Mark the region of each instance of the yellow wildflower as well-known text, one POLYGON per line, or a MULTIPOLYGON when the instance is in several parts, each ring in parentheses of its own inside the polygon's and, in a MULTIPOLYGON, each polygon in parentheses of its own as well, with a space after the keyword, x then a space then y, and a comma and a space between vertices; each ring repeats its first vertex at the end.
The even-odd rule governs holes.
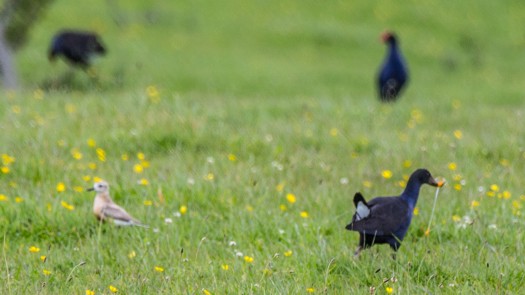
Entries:
POLYGON ((202 289, 203 293, 203 294, 207 295, 211 295, 212 293, 206 289, 202 289))
POLYGON ((75 207, 73 205, 66 203, 68 202, 62 201, 61 202, 61 206, 70 211, 73 211, 75 207))
POLYGON ((85 295, 95 295, 95 291, 87 289, 86 290, 85 295))
POLYGON ((31 246, 29 249, 29 252, 33 253, 37 253, 40 252, 40 248, 39 248, 35 246, 31 246))
POLYGON ((509 191, 505 190, 506 191, 503 191, 502 195, 504 199, 510 199, 511 197, 511 193, 509 191))
POLYGON ((149 185, 149 181, 145 178, 141 178, 138 183, 140 185, 145 186, 149 185))
POLYGON ((70 114, 76 113, 77 109, 75 105, 70 103, 66 103, 65 107, 65 111, 70 114))
POLYGON ((138 155, 137 156, 138 160, 145 160, 145 154, 141 152, 140 152, 136 154, 138 155))
POLYGON ((229 269, 229 265, 227 264, 222 264, 221 267, 224 271, 228 271, 229 269))
POLYGON ((284 189, 285 184, 283 183, 279 183, 276 187, 276 191, 278 192, 282 192, 284 189))
POLYGON ((153 202, 150 200, 146 200, 143 202, 145 206, 152 206, 153 202))
POLYGON ((461 191, 462 187, 461 184, 457 183, 454 185, 454 189, 458 191, 461 191))
POLYGON ((131 251, 128 255, 128 258, 131 259, 135 258, 136 256, 136 252, 135 251, 131 251))
POLYGON ((294 204, 296 201, 296 196, 294 194, 290 193, 289 192, 286 196, 287 201, 292 204, 294 204))
POLYGON ((49 276, 51 273, 52 272, 46 269, 42 269, 44 270, 42 271, 45 276, 49 276))
POLYGON ((300 214, 301 217, 304 218, 308 218, 309 216, 308 212, 306 211, 301 211, 300 214))
POLYGON ((93 162, 89 162, 91 163, 88 163, 88 168, 92 170, 95 170, 97 168, 97 164, 93 162))
POLYGON ((0 169, 0 171, 4 174, 8 174, 10 172, 10 168, 7 166, 2 166, 0 169))
POLYGON ((333 137, 336 137, 338 135, 339 131, 337 128, 331 128, 329 133, 331 133, 329 134, 333 137))
POLYGON ((182 215, 186 214, 188 209, 187 210, 187 206, 183 205, 181 207, 180 205, 179 211, 182 215))
POLYGON ((457 164, 454 162, 450 162, 448 165, 449 170, 454 171, 457 169, 457 164))
POLYGON ((71 155, 72 155, 74 159, 79 160, 81 160, 83 157, 83 155, 78 148, 73 148, 71 151, 71 155))
POLYGON ((287 211, 287 209, 286 205, 282 204, 279 206, 280 210, 284 212, 285 211, 287 211))
POLYGON ((2 154, 2 161, 3 165, 6 165, 7 166, 14 162, 15 162, 15 158, 11 156, 10 156, 7 154, 2 154))
POLYGON ((109 288, 110 292, 115 293, 119 292, 118 291, 118 289, 112 285, 109 285, 109 288))
POLYGON ((128 154, 123 154, 122 153, 121 158, 123 161, 128 161, 129 159, 129 158, 128 154))
POLYGON ((306 289, 306 292, 309 293, 314 293, 315 291, 316 290, 312 287, 310 287, 306 289))
POLYGON ((106 153, 102 148, 98 148, 97 147, 96 152, 98 158, 101 162, 105 162, 106 160, 106 153))
POLYGON ((252 263, 254 260, 254 258, 250 256, 244 256, 244 258, 245 262, 250 263, 252 263))
POLYGON ((393 287, 386 287, 385 290, 387 294, 392 294, 393 292, 393 287))
POLYGON ((417 207, 415 207, 413 211, 413 215, 415 215, 415 216, 419 215, 419 208, 417 207))
POLYGON ((495 192, 499 191, 499 186, 497 184, 493 184, 490 186, 490 190, 495 192))
POLYGON ((8 201, 8 197, 3 194, 0 194, 0 201, 8 201))
POLYGON ((212 173, 208 173, 205 177, 205 179, 209 181, 213 181, 214 179, 214 174, 212 173))
POLYGON ((144 167, 140 164, 135 164, 133 168, 134 172, 138 174, 143 172, 144 171, 144 167))
POLYGON ((406 168, 410 168, 412 166, 412 162, 409 160, 405 160, 403 163, 403 167, 406 168))
POLYGON ((288 257, 292 256, 293 252, 291 250, 287 250, 289 251, 284 252, 284 256, 287 257, 288 257))
POLYGON ((57 192, 60 193, 64 192, 66 189, 66 187, 64 183, 63 182, 59 182, 56 187, 57 192))
POLYGON ((392 171, 388 170, 383 170, 381 173, 382 177, 386 179, 390 179, 393 175, 392 171))
POLYGON ((24 201, 25 200, 21 197, 15 197, 15 201, 16 203, 20 203, 24 201))
POLYGON ((156 272, 164 272, 164 268, 159 266, 155 266, 154 269, 156 272))
POLYGON ((42 89, 38 88, 37 89, 33 91, 33 95, 34 99, 38 100, 42 100, 44 97, 44 91, 42 89))
POLYGON ((233 154, 229 154, 228 156, 228 160, 232 161, 233 162, 237 160, 237 157, 233 154))
POLYGON ((12 107, 12 112, 16 114, 18 114, 22 111, 21 110, 20 106, 16 105, 15 105, 13 106, 12 107))
POLYGON ((87 145, 90 147, 92 147, 92 148, 96 146, 96 142, 93 138, 89 138, 87 141, 87 145))
POLYGON ((478 207, 480 204, 480 202, 475 200, 471 202, 471 207, 474 208, 478 207))
POLYGON ((452 218, 453 221, 455 222, 459 222, 461 219, 461 217, 457 215, 453 215, 452 218))
POLYGON ((40 256, 40 260, 43 262, 46 262, 47 258, 45 255, 41 255, 43 256, 40 256))
POLYGON ((455 138, 459 140, 462 139, 463 135, 461 130, 455 130, 453 133, 455 138))

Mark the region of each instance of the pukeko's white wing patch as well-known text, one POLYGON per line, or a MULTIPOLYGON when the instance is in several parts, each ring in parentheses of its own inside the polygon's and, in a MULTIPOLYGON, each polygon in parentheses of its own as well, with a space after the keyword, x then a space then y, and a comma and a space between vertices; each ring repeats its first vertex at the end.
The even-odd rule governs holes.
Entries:
POLYGON ((361 201, 360 201, 357 203, 355 216, 355 221, 358 221, 363 219, 369 216, 370 214, 370 210, 368 206, 366 205, 361 201))

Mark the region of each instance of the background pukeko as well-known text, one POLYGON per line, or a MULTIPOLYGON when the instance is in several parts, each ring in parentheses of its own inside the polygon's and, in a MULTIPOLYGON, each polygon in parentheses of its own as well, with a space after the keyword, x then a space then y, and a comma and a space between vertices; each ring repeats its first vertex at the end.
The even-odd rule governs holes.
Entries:
POLYGON ((99 36, 93 32, 80 31, 66 30, 58 33, 53 38, 49 51, 49 58, 52 62, 57 56, 63 56, 71 65, 80 67, 80 68, 85 69, 89 67, 91 58, 96 55, 101 55, 105 54, 106 50, 102 44, 99 36))
POLYGON ((359 232, 360 236, 359 245, 355 253, 356 257, 362 249, 367 248, 375 244, 389 244, 394 251, 398 250, 411 222, 413 211, 417 202, 421 185, 426 184, 438 187, 442 186, 444 182, 437 182, 426 169, 418 169, 410 176, 405 189, 401 195, 396 197, 378 197, 366 202, 360 192, 356 193, 353 201, 356 207, 356 212, 353 217, 351 223, 346 226, 347 230, 355 231, 359 232))
POLYGON ((381 101, 386 102, 395 101, 406 83, 408 79, 408 71, 407 66, 399 48, 397 38, 395 34, 391 32, 385 32, 382 36, 382 40, 388 46, 386 59, 382 65, 378 77, 378 81, 379 93, 381 101))

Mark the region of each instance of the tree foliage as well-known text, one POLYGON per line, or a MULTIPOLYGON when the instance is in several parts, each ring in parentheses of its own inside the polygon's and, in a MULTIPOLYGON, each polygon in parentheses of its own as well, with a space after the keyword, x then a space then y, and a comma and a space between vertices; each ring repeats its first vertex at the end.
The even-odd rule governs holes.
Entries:
POLYGON ((0 9, 0 75, 3 81, 4 86, 8 88, 17 88, 17 77, 13 59, 13 52, 21 48, 26 42, 28 38, 29 32, 32 27, 43 13, 45 9, 53 0, 4 0, 0 9))
POLYGON ((2 6, 0 16, 1 22, 5 29, 4 32, 4 36, 12 50, 16 50, 22 47, 28 39, 28 34, 31 28, 43 13, 45 9, 53 0, 5 0, 2 6))

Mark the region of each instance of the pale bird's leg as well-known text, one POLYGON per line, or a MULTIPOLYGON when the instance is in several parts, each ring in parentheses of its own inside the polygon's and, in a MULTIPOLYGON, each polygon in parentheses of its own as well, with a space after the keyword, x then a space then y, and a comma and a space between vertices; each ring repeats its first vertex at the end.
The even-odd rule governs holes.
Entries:
POLYGON ((361 251, 362 251, 363 248, 360 244, 356 250, 354 254, 354 258, 358 258, 361 251))

